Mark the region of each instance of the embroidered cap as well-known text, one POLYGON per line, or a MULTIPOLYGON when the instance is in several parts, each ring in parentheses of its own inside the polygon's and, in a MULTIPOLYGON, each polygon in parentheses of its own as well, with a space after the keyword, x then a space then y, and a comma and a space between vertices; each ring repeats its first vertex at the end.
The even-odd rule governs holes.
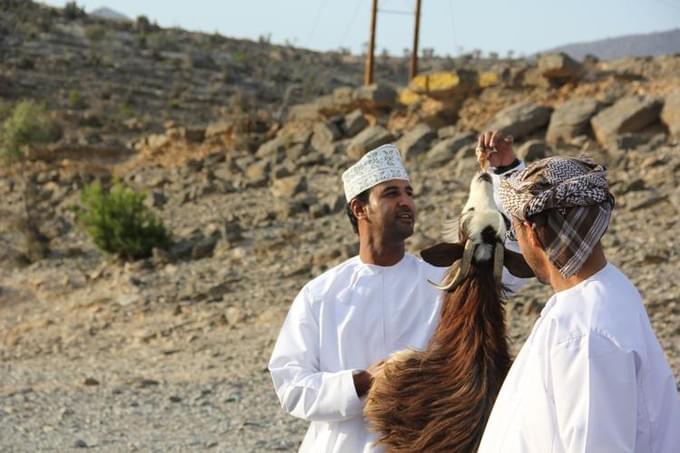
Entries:
POLYGON ((373 187, 385 181, 395 179, 410 181, 409 177, 401 161, 401 156, 397 147, 392 144, 385 144, 365 154, 362 158, 343 173, 342 177, 346 201, 349 202, 355 197, 364 191, 373 187))

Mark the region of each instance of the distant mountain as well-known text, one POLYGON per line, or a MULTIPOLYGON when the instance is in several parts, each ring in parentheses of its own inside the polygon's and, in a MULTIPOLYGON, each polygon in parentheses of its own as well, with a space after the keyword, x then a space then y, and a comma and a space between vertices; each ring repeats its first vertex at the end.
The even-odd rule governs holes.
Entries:
POLYGON ((594 55, 601 59, 615 59, 628 57, 655 56, 680 53, 680 29, 674 29, 668 31, 630 35, 588 42, 570 44, 546 50, 540 53, 564 52, 576 59, 582 60, 588 54, 594 55))
POLYGON ((129 22, 130 18, 121 13, 118 12, 107 7, 101 7, 88 14, 91 16, 111 20, 116 21, 120 21, 129 22))

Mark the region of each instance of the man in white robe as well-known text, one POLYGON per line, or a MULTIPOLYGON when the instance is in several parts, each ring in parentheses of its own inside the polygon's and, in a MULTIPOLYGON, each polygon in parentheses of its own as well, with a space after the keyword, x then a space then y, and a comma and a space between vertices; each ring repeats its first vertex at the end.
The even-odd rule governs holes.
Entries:
POLYGON ((439 304, 438 292, 427 280, 440 281, 444 272, 405 252, 404 240, 412 234, 416 217, 412 188, 397 147, 385 145, 368 153, 342 175, 350 218, 359 236, 360 254, 320 275, 304 286, 292 304, 273 351, 269 366, 277 395, 286 411, 311 423, 300 448, 300 452, 373 452, 382 450, 371 445, 377 437, 368 431, 363 416, 363 397, 371 383, 372 375, 379 363, 393 352, 409 347, 424 348, 438 322, 439 304))
POLYGON ((511 214, 520 249, 539 280, 551 286, 555 292, 546 305, 515 361, 496 400, 479 449, 479 453, 605 453, 680 453, 680 404, 675 379, 650 324, 639 293, 630 281, 604 257, 600 239, 606 230, 614 202, 607 188, 605 168, 587 159, 550 158, 534 163, 501 182, 500 194, 505 210, 511 214))
MULTIPOLYGON (((300 448, 300 452, 381 452, 383 448, 372 446, 377 437, 368 430, 363 416, 364 396, 380 363, 392 353, 407 348, 424 349, 439 321, 440 307, 439 292, 427 281, 440 282, 446 269, 433 267, 415 256, 405 253, 404 240, 412 234, 416 217, 412 188, 396 147, 385 145, 368 153, 342 175, 349 215, 360 242, 360 255, 349 259, 306 284, 295 299, 281 330, 269 363, 269 367, 277 395, 284 409, 291 414, 311 422, 300 448)), ((499 141, 500 135, 489 133, 480 136, 480 147, 497 151, 489 155, 489 163, 498 169, 493 174, 495 187, 504 172, 524 166, 513 156, 511 141, 499 141)), ((516 291, 524 282, 504 270, 503 281, 506 286, 516 291)))

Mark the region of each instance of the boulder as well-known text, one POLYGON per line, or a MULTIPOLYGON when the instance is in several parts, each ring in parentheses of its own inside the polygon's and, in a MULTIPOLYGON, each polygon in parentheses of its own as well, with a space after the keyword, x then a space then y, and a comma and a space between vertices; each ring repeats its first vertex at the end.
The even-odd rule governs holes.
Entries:
POLYGON ((516 154, 517 158, 525 162, 526 163, 530 163, 544 158, 548 156, 548 148, 545 141, 537 139, 533 140, 530 140, 521 145, 517 150, 516 154))
POLYGON ((298 121, 313 120, 318 119, 320 115, 318 106, 314 103, 307 103, 295 105, 290 107, 286 116, 287 120, 293 121, 297 120, 298 121))
POLYGON ((566 142, 570 142, 574 137, 587 134, 590 127, 590 120, 597 112, 599 105, 597 101, 589 98, 583 99, 573 99, 566 102, 555 110, 550 118, 550 122, 546 136, 546 141, 553 146, 561 141, 566 142))
POLYGON ((335 141, 342 137, 342 134, 335 122, 322 122, 315 125, 312 136, 311 143, 312 147, 323 154, 328 154, 322 151, 325 149, 335 141))
POLYGON ((425 153, 429 148, 431 142, 437 135, 435 131, 427 124, 421 123, 404 135, 401 139, 396 142, 396 146, 401 152, 405 159, 409 160, 425 153))
POLYGON ((344 129, 346 136, 353 137, 360 132, 366 128, 369 124, 363 113, 360 109, 357 109, 345 116, 344 121, 345 126, 344 129))
POLYGON ((427 154, 427 164, 431 167, 435 167, 447 164, 456 158, 461 150, 467 146, 475 143, 477 138, 475 134, 470 132, 460 133, 452 137, 445 138, 436 144, 427 154))
POLYGON ((663 109, 661 112, 661 119, 668 129, 672 136, 680 137, 680 89, 676 89, 666 97, 663 109))
POLYGON ((661 103, 655 98, 648 96, 637 96, 633 95, 624 97, 618 101, 612 106, 603 110, 590 120, 595 136, 600 144, 604 146, 609 146, 615 143, 617 135, 629 132, 638 132, 658 120, 661 107, 661 103))
POLYGON ((450 71, 435 72, 419 75, 413 78, 409 85, 409 89, 413 92, 437 98, 445 98, 458 95, 467 95, 478 89, 478 75, 476 71, 464 70, 450 71))
POLYGON ((272 182, 271 191, 274 196, 278 198, 291 198, 307 189, 307 183, 304 175, 294 175, 288 177, 277 179, 272 182))
POLYGON ((460 132, 458 127, 454 125, 449 125, 451 126, 446 126, 439 129, 438 128, 437 134, 439 139, 444 139, 451 138, 459 134, 459 132, 460 132))
POLYGON ((355 97, 359 104, 364 110, 373 111, 375 110, 390 109, 396 104, 397 98, 397 93, 395 89, 388 85, 380 84, 372 84, 372 85, 360 87, 355 92, 355 97))
POLYGON ((541 56, 538 61, 538 68, 542 76, 550 80, 561 82, 566 82, 578 80, 583 72, 583 68, 581 64, 565 53, 561 53, 549 54, 541 56))
POLYGON ((259 187, 267 184, 269 175, 268 175, 270 168, 270 161, 257 161, 248 166, 245 171, 245 177, 246 183, 250 186, 255 187, 259 187))
POLYGON ((398 102, 403 105, 408 106, 415 104, 421 101, 423 96, 414 91, 409 88, 405 88, 400 90, 398 96, 398 102))
POLYGON ((358 102, 356 96, 354 88, 350 87, 339 87, 334 90, 332 95, 334 104, 337 111, 342 112, 348 112, 354 109, 358 106, 358 102))
POLYGON ((365 129, 359 134, 353 138, 348 146, 347 151, 348 157, 354 160, 358 160, 367 152, 379 146, 393 141, 394 137, 387 129, 378 125, 376 125, 365 129))
POLYGON ((458 118, 458 113, 462 105, 464 98, 460 97, 440 98, 424 97, 419 110, 418 115, 422 121, 437 129, 450 125, 456 122, 458 118))
POLYGON ((495 117, 483 130, 497 130, 505 134, 510 134, 516 139, 524 137, 539 129, 543 128, 548 124, 552 110, 550 107, 536 104, 527 101, 523 101, 506 108, 497 113, 495 117))
POLYGON ((494 71, 487 71, 480 74, 478 82, 479 88, 483 88, 482 89, 498 85, 501 81, 498 73, 494 71))

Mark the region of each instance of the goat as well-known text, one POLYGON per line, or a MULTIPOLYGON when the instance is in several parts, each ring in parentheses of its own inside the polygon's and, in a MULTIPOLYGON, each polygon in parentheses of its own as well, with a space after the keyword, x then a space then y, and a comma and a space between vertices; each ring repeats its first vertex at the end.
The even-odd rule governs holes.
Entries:
POLYGON ((439 288, 443 291, 440 321, 425 351, 406 350, 397 352, 386 361, 381 372, 376 375, 368 394, 364 413, 371 429, 378 433, 378 442, 390 452, 473 452, 477 449, 493 404, 511 364, 511 358, 506 336, 501 277, 503 264, 516 276, 527 278, 534 274, 520 255, 504 248, 505 220, 494 203, 492 182, 489 173, 481 172, 472 179, 469 196, 458 222, 458 243, 439 243, 421 252, 422 258, 433 265, 450 267, 439 288))

